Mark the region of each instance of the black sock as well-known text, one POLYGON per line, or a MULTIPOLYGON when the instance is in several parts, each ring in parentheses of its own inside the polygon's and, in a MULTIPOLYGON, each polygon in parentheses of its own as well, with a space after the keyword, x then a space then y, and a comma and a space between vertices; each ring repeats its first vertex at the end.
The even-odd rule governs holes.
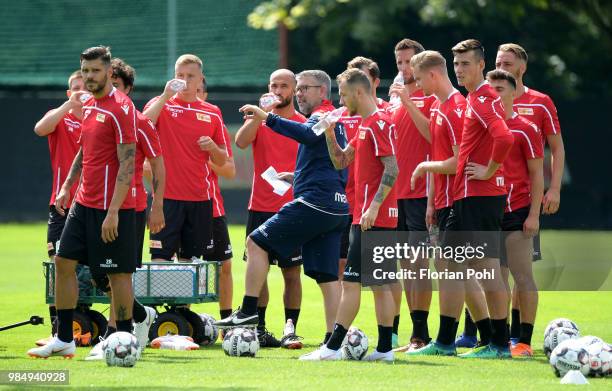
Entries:
POLYGON ((514 307, 511 311, 511 321, 510 334, 510 338, 520 338, 521 332, 520 311, 519 309, 514 309, 514 307))
POLYGON ((394 317, 393 326, 393 334, 399 335, 398 334, 399 324, 400 320, 400 316, 399 314, 394 317))
POLYGON ((485 318, 475 323, 480 336, 480 340, 483 345, 487 345, 491 342, 492 328, 491 320, 489 318, 485 318))
POLYGON ((133 309, 133 318, 136 323, 140 323, 144 321, 146 318, 147 314, 145 309, 143 305, 135 299, 134 298, 133 309))
POLYGON ((413 329, 412 338, 416 337, 427 343, 430 341, 430 337, 429 337, 427 320, 429 312, 422 310, 415 310, 410 313, 413 325, 413 329))
POLYGON ((132 333, 132 319, 128 319, 124 320, 118 320, 116 321, 117 331, 122 331, 130 333, 132 333))
POLYGON ((63 342, 69 343, 69 342, 73 341, 73 321, 74 309, 61 309, 57 311, 58 327, 58 338, 63 342))
POLYGON ((531 345, 531 341, 533 332, 534 325, 529 323, 521 323, 520 325, 521 333, 520 331, 519 343, 523 343, 529 345, 531 345))
POLYGON ((265 327, 266 322, 265 321, 266 309, 268 308, 265 306, 261 307, 257 307, 257 312, 259 317, 259 321, 258 326, 257 325, 258 330, 263 330, 265 327))
POLYGON ((502 319, 491 319, 492 330, 491 343, 497 347, 507 349, 508 347, 507 321, 507 318, 502 319))
POLYGON ((116 328, 109 325, 107 328, 105 333, 103 337, 105 340, 109 336, 117 331, 117 329, 116 328))
POLYGON ((436 341, 441 344, 446 345, 450 345, 454 343, 455 337, 454 333, 456 330, 455 326, 456 320, 454 317, 445 316, 440 314, 440 321, 439 332, 436 341))
POLYGON ((391 351, 392 347, 392 337, 393 327, 378 325, 378 342, 376 350, 381 353, 385 353, 391 351))
POLYGON ((332 334, 331 332, 326 332, 325 335, 323 342, 324 344, 328 344, 327 343, 329 340, 332 334))
POLYGON ((288 319, 292 319, 294 327, 298 328, 297 327, 297 324, 300 312, 300 308, 294 309, 285 308, 285 323, 288 319))
POLYGON ((241 312, 247 315, 253 315, 257 313, 257 304, 258 298, 253 296, 248 296, 244 295, 243 300, 241 308, 241 312))
POLYGON ((336 350, 340 349, 343 340, 346 335, 348 330, 341 325, 337 323, 335 323, 333 332, 326 344, 328 348, 332 350, 336 350))
POLYGON ((470 336, 475 337, 477 336, 477 326, 472 319, 468 309, 466 307, 465 311, 464 326, 464 330, 463 334, 466 336, 470 336))
POLYGON ((232 311, 232 309, 220 309, 220 318, 222 319, 226 318, 231 315, 232 311))
POLYGON ((456 337, 459 325, 459 321, 455 319, 454 329, 453 334, 453 338, 456 339, 456 337))
MULTIPOLYGON (((51 324, 52 329, 53 330, 53 325, 57 318, 57 312, 56 307, 52 305, 53 306, 49 306, 50 326, 51 324)), ((54 332, 52 330, 52 333, 54 332)))

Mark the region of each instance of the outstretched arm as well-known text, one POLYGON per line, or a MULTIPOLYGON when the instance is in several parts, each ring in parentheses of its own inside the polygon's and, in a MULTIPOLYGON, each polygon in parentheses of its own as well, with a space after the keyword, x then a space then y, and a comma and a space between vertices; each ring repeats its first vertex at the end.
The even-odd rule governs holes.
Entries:
POLYGON ((338 171, 345 168, 353 162, 354 158, 355 150, 349 143, 345 149, 341 149, 341 148, 337 142, 335 132, 335 128, 336 124, 334 123, 327 128, 325 132, 326 142, 331 161, 334 166, 338 171))

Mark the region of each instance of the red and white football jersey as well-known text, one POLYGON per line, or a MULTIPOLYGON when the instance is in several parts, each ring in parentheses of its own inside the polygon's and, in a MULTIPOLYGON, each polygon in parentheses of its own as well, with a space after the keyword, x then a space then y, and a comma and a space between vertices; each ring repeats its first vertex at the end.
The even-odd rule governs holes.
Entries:
MULTIPOLYGON (((68 175, 74 159, 79 149, 78 141, 81 133, 81 121, 71 113, 67 113, 56 126, 53 132, 48 135, 47 138, 49 149, 52 172, 52 181, 53 185, 49 205, 54 205, 55 199, 68 175)), ((70 202, 72 201, 78 186, 76 181, 70 191, 70 202)))
POLYGON ((546 136, 561 134, 560 126, 556 108, 551 98, 547 95, 532 89, 525 87, 525 92, 514 100, 514 111, 532 122, 539 128, 543 144, 546 142, 546 136))
POLYGON ((541 133, 538 128, 534 123, 519 115, 514 113, 513 117, 505 121, 514 137, 514 143, 508 156, 504 161, 503 168, 504 166, 506 189, 508 193, 507 199, 506 212, 511 212, 515 210, 529 206, 531 204, 530 185, 530 179, 527 162, 531 159, 543 158, 543 147, 541 141, 541 133))
POLYGON ((147 207, 147 195, 143 183, 143 167, 145 158, 149 159, 161 156, 162 152, 158 134, 152 121, 141 113, 137 111, 137 146, 136 151, 134 180, 136 189, 136 212, 144 211, 147 207))
POLYGON ((512 146, 513 138, 504 120, 504 110, 500 98, 485 80, 476 90, 468 94, 463 130, 458 159, 457 172, 455 179, 455 200, 473 196, 494 196, 506 194, 504 179, 503 165, 499 167, 492 177, 487 180, 468 180, 465 172, 465 168, 468 162, 474 162, 487 167, 491 159, 499 163, 503 163, 512 146))
MULTIPOLYGON (((443 104, 438 100, 432 105, 430 117, 430 126, 432 157, 432 161, 444 161, 454 157, 453 146, 458 146, 461 142, 464 116, 466 105, 466 99, 455 89, 443 104)), ((439 174, 434 174, 434 197, 435 209, 440 209, 452 206, 454 199, 454 183, 455 175, 439 174)))
MULTIPOLYGON (((396 151, 395 146, 396 136, 395 127, 388 115, 381 111, 377 111, 363 120, 356 135, 351 139, 350 144, 355 150, 354 170, 355 180, 355 203, 353 213, 353 224, 359 224, 362 216, 370 206, 381 183, 384 167, 380 159, 382 157, 395 155, 396 151)), ((381 204, 374 226, 386 228, 396 228, 398 212, 395 185, 381 204)))
MULTIPOLYGON (((262 122, 257 130, 256 137, 252 144, 252 148, 254 165, 254 172, 251 196, 249 202, 248 209, 253 211, 270 212, 277 212, 284 204, 293 200, 293 188, 291 188, 282 196, 273 192, 273 187, 261 177, 261 174, 271 166, 278 172, 294 172, 299 144, 294 140, 277 133, 273 131, 262 122)), ((302 123, 306 122, 306 118, 298 112, 294 112, 292 116, 287 119, 302 123)))
MULTIPOLYGON (((402 104, 388 107, 388 109, 397 130, 397 158, 399 170, 399 175, 396 182, 397 199, 407 199, 427 197, 427 176, 418 179, 415 184, 415 189, 411 191, 410 182, 412 174, 417 165, 423 161, 427 161, 432 159, 431 152, 431 145, 420 133, 407 110, 402 104)), ((436 99, 435 96, 425 96, 422 90, 418 90, 410 95, 410 98, 423 114, 428 118, 430 117, 430 108, 436 99)))
MULTIPOLYGON (((86 207, 107 210, 110 205, 120 164, 117 155, 117 144, 136 144, 136 111, 132 102, 128 96, 113 88, 109 94, 100 99, 92 97, 83 104, 83 117, 79 142, 83 150, 83 166, 81 176, 81 183, 76 196, 76 202, 86 207)), ((131 188, 121 205, 121 209, 133 209, 136 205, 136 189, 132 178, 131 188)))
MULTIPOLYGON (((207 180, 210 170, 207 163, 211 155, 199 147, 198 140, 203 136, 208 136, 220 147, 225 148, 230 140, 225 140, 223 129, 224 125, 222 116, 216 107, 206 102, 199 100, 192 102, 183 101, 175 95, 167 101, 161 111, 156 124, 162 149, 164 153, 164 160, 167 176, 164 198, 185 201, 206 201, 211 199, 213 195, 213 188, 211 183, 207 180)), ((145 106, 145 110, 155 101, 160 97, 155 97, 145 106)))

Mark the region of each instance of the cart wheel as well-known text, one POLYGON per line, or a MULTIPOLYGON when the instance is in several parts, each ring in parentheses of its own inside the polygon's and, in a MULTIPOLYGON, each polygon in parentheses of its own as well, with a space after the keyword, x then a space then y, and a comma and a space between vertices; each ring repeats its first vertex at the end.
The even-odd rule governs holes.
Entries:
POLYGON ((92 338, 92 323, 88 315, 76 309, 73 316, 73 335, 75 342, 77 346, 90 346, 92 338))
POLYGON ((195 313, 187 308, 180 308, 176 310, 187 320, 189 327, 189 336, 192 337, 195 343, 199 344, 205 340, 205 324, 198 314, 195 313))
POLYGON ((97 311, 89 309, 86 313, 91 320, 92 327, 91 332, 92 336, 92 340, 91 344, 95 345, 100 341, 100 337, 106 333, 108 322, 104 315, 97 311))
POLYGON ((155 338, 169 334, 178 335, 189 335, 189 323, 183 316, 176 312, 172 311, 167 311, 160 314, 159 315, 151 327, 149 334, 149 338, 151 341, 155 338))

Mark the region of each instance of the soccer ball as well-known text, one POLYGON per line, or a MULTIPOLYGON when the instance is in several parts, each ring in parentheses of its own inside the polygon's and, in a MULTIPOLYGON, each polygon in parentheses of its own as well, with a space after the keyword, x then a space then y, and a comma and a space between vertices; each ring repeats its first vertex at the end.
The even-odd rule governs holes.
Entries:
POLYGON ((366 354, 368 350, 368 339, 364 332, 359 329, 355 327, 351 327, 348 331, 346 336, 341 346, 341 354, 343 359, 348 360, 361 360, 366 354))
POLYGON ((594 342, 586 347, 589 357, 589 365, 590 367, 589 376, 599 376, 601 377, 608 376, 610 373, 612 362, 612 346, 604 342, 594 342))
POLYGON ((240 356, 254 357, 259 349, 259 342, 256 334, 252 329, 235 328, 228 331, 225 335, 222 345, 224 352, 229 356, 242 357, 240 356))
POLYGON ((549 361, 555 374, 560 377, 565 376, 566 373, 571 370, 578 370, 585 376, 589 374, 590 370, 590 362, 588 353, 576 339, 570 339, 562 342, 552 351, 549 361))
POLYGON ((586 349, 588 346, 599 343, 603 343, 603 341, 600 337, 592 336, 588 335, 590 336, 584 336, 578 339, 578 342, 586 349))
POLYGON ((140 354, 140 346, 136 337, 128 332, 115 332, 106 339, 103 346, 105 359, 108 366, 133 367, 138 359, 140 354))
POLYGON ((219 329, 214 325, 215 319, 211 315, 207 314, 198 314, 202 320, 204 324, 204 329, 205 333, 204 339, 200 343, 200 345, 210 345, 214 344, 217 340, 219 335, 219 329))
POLYGON ((579 333, 579 329, 577 325, 572 321, 566 318, 558 318, 549 322, 549 323, 545 329, 544 334, 544 339, 546 339, 547 335, 555 329, 561 327, 570 328, 575 330, 579 333))
POLYGON ((562 342, 566 340, 573 339, 577 339, 581 337, 578 331, 574 329, 565 327, 558 327, 549 332, 544 339, 544 343, 543 350, 547 357, 550 357, 552 351, 562 342))

